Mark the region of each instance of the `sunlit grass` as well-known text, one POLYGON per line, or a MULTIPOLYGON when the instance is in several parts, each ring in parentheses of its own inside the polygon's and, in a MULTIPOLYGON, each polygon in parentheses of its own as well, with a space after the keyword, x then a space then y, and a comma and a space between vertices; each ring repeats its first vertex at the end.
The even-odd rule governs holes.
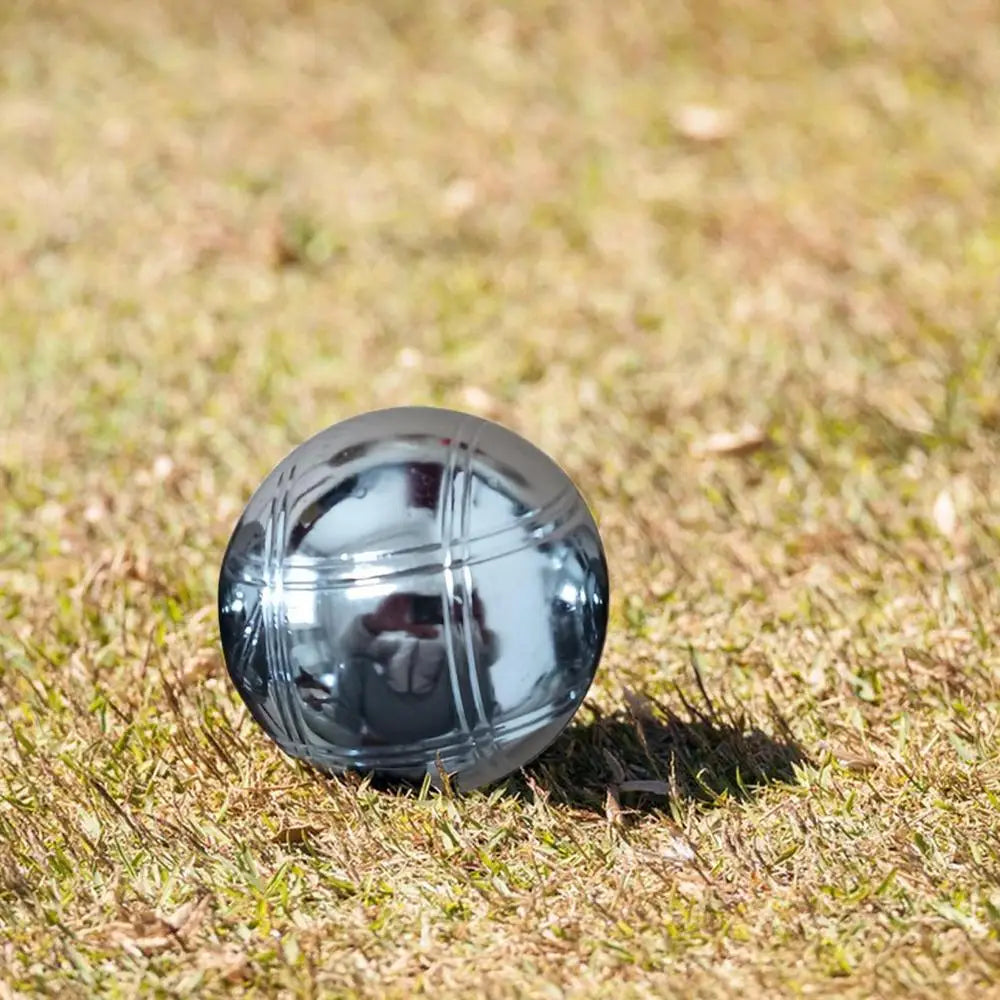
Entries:
POLYGON ((981 996, 1000 979, 1000 281, 1000 15, 994 5, 783 3, 287 3, 42 2, 0 8, 0 951, 0 995, 465 996, 981 996), (213 608, 217 564, 239 509, 264 474, 303 437, 360 410, 402 403, 444 404, 497 418, 548 450, 582 487, 603 526, 614 582, 613 626, 599 679, 572 729, 522 776, 465 797, 387 794, 357 781, 325 781, 285 759, 248 720, 219 657, 213 608))

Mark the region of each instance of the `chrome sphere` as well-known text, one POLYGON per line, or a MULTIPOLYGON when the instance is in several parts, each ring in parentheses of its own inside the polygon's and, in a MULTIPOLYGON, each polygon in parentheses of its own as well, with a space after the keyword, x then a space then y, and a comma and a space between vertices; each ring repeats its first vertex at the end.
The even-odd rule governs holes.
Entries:
POLYGON ((415 407, 374 411, 332 426, 297 448, 276 467, 256 491, 236 527, 223 561, 219 587, 220 630, 229 673, 255 718, 286 753, 329 771, 355 770, 418 780, 428 773, 437 785, 445 772, 463 789, 500 779, 530 761, 551 743, 577 711, 595 674, 606 633, 609 594, 606 560, 597 527, 576 487, 554 462, 522 438, 490 421, 442 409, 415 407))

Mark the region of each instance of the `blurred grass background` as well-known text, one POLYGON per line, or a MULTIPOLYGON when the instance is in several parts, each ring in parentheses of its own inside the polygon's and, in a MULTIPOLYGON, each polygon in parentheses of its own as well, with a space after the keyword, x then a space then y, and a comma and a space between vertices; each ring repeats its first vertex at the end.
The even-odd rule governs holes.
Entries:
POLYGON ((1000 551, 1000 6, 994 2, 570 2, 191 0, 5 0, 0 18, 0 995, 565 996, 973 996, 997 995, 1000 972, 1000 688, 998 558, 1000 551), (523 777, 463 799, 386 796, 354 782, 326 782, 285 760, 249 723, 223 672, 213 619, 216 567, 237 514, 259 479, 301 439, 359 410, 402 403, 446 404, 501 420, 550 452, 582 486, 603 527, 615 585, 614 625, 599 681, 573 729, 523 777), (634 780, 662 783, 669 794, 635 791, 634 780))

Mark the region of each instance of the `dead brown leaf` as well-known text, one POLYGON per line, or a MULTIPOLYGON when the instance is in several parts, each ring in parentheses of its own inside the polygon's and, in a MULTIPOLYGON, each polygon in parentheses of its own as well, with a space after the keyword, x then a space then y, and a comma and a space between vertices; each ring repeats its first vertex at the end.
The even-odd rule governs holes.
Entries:
POLYGON ((468 385, 462 391, 462 402, 471 411, 485 416, 496 415, 498 411, 497 401, 486 391, 476 385, 468 385))
POLYGON ((161 920, 158 924, 141 918, 137 922, 118 921, 107 924, 95 931, 91 936, 119 947, 134 957, 149 956, 167 949, 178 942, 172 929, 161 920))
POLYGON ((703 882, 698 882, 687 879, 679 879, 676 884, 676 888, 681 894, 687 898, 695 901, 699 901, 705 897, 706 887, 703 882))
POLYGON ((217 972, 224 981, 235 983, 247 978, 250 973, 249 958, 244 950, 234 945, 227 945, 220 948, 204 949, 199 952, 196 959, 197 966, 203 970, 217 972))
POLYGON ((474 207, 479 198, 479 189, 475 181, 468 178, 458 178, 448 185, 442 195, 442 205, 445 215, 450 218, 456 218, 463 215, 474 207))
POLYGON ((161 482, 169 478, 174 470, 175 464, 172 458, 166 454, 160 454, 154 460, 151 471, 154 480, 161 482))
POLYGON ((624 811, 621 806, 617 788, 613 785, 609 785, 606 792, 605 809, 605 816, 610 826, 618 828, 622 826, 624 822, 624 811))
POLYGON ((946 538, 952 538, 956 532, 958 517, 954 498, 950 489, 946 487, 939 492, 933 505, 932 512, 933 521, 939 532, 946 538))
POLYGON ((669 794, 669 787, 667 782, 658 780, 628 780, 620 783, 619 788, 619 792, 635 792, 653 794, 665 796, 669 794))
POLYGON ((139 910, 130 920, 114 921, 92 930, 87 936, 119 946, 134 957, 153 955, 173 947, 187 948, 191 939, 204 921, 210 906, 211 898, 207 893, 184 903, 169 915, 162 915, 150 909, 139 910))
POLYGON ((298 825, 283 828, 272 838, 272 842, 285 845, 298 845, 309 842, 323 832, 320 828, 308 825, 298 825))
POLYGON ((705 143, 717 142, 727 138, 733 133, 735 123, 732 113, 722 108, 704 104, 687 104, 678 109, 673 118, 674 127, 681 136, 694 142, 705 143))
POLYGON ((856 752, 839 745, 826 741, 820 741, 817 745, 821 750, 827 753, 841 766, 848 770, 856 772, 863 772, 874 770, 878 765, 877 759, 865 752, 856 752))
POLYGON ((213 651, 203 650, 188 659, 180 674, 180 681, 182 686, 186 687, 214 674, 218 661, 218 655, 213 651))
POLYGON ((765 447, 770 442, 767 433, 756 425, 748 423, 734 431, 725 431, 712 434, 693 445, 691 451, 696 456, 708 456, 713 455, 739 457, 751 454, 765 447))
POLYGON ((695 852, 687 841, 678 837, 673 837, 663 849, 663 855, 669 860, 679 864, 690 864, 695 861, 696 857, 695 852))
POLYGON ((211 898, 208 893, 184 903, 175 911, 164 918, 166 923, 173 928, 174 932, 186 941, 193 937, 203 923, 211 904, 211 898))

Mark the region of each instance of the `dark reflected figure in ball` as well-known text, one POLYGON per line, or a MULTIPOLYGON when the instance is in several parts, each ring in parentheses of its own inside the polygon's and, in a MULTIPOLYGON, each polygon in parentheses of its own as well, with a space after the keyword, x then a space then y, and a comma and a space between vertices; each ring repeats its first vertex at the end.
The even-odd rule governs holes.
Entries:
MULTIPOLYGON (((314 733, 329 741, 357 741, 366 746, 405 744, 445 735, 458 726, 455 710, 456 697, 443 629, 451 628, 459 685, 469 677, 460 605, 454 603, 450 626, 445 625, 439 598, 401 592, 386 597, 374 612, 356 617, 340 640, 348 656, 332 677, 301 671, 294 680, 303 697, 305 722, 314 733)), ((497 661, 499 638, 486 627, 482 602, 474 592, 472 602, 472 644, 477 682, 488 715, 494 706, 488 669, 497 661)), ((468 702, 472 697, 471 690, 459 690, 457 697, 468 702)))

